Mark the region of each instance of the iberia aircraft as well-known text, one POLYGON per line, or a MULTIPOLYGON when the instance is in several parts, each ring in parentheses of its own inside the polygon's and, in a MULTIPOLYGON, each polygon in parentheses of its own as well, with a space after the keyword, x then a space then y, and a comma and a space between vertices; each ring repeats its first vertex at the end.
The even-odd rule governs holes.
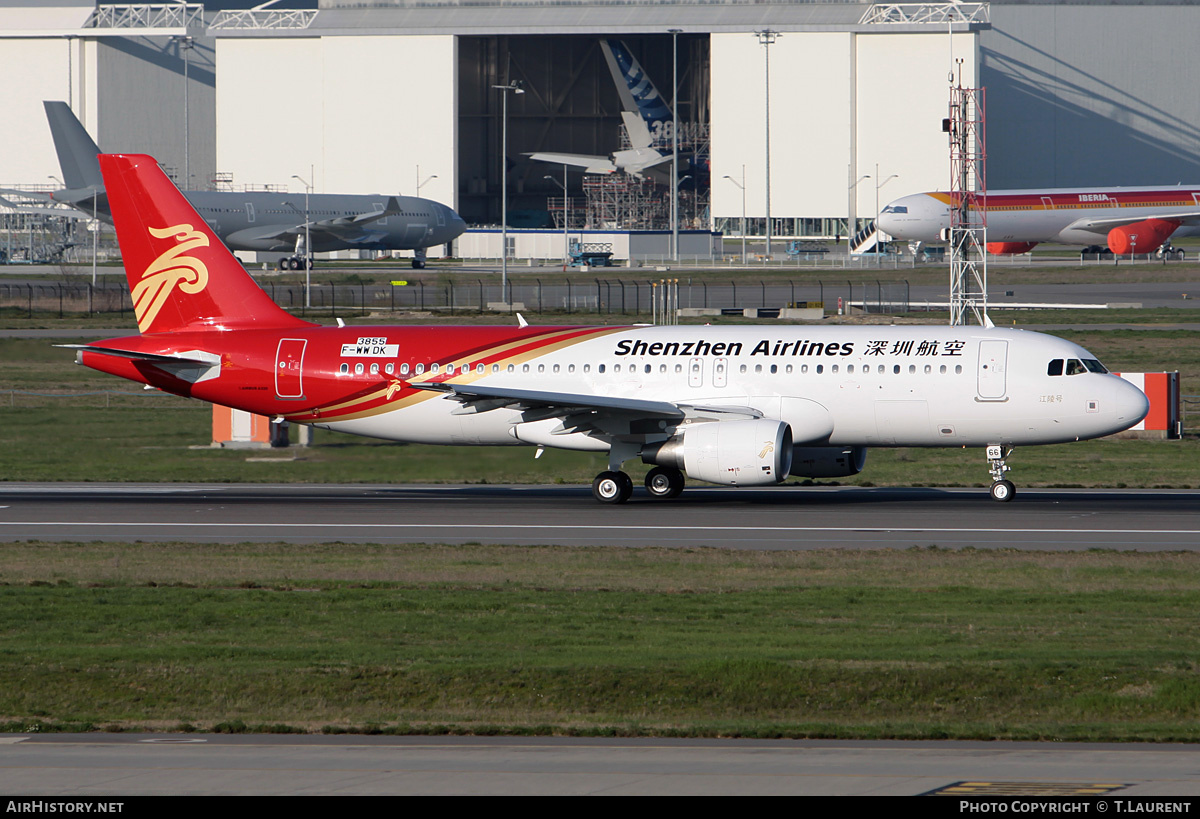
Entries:
MULTIPOLYGON (((988 251, 997 254, 1026 253, 1039 243, 1046 242, 1091 246, 1106 243, 1114 254, 1152 253, 1173 237, 1200 235, 1200 187, 1137 187, 990 191, 986 195, 988 251)), ((950 210, 959 201, 943 191, 908 195, 892 202, 878 214, 879 229, 896 238, 916 242, 939 242, 950 227, 950 210)))
POLYGON ((77 347, 79 363, 169 392, 332 430, 399 441, 456 445, 526 445, 608 453, 608 470, 595 477, 593 492, 602 503, 622 503, 632 495, 632 481, 620 467, 633 458, 655 466, 645 480, 651 498, 675 498, 690 478, 730 486, 773 485, 791 476, 832 477, 858 473, 870 446, 985 447, 993 480, 991 497, 1007 502, 1015 493, 1004 462, 1014 446, 1072 441, 1116 433, 1142 420, 1149 406, 1143 392, 1108 372, 1088 351, 1065 340, 1030 332, 979 327, 609 326, 325 327, 297 319, 277 306, 254 282, 148 155, 100 156, 141 334, 77 347))

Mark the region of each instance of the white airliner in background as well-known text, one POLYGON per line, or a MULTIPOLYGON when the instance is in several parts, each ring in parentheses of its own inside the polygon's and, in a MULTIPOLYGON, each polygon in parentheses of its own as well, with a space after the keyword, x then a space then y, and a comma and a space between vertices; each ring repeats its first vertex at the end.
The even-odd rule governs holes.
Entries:
MULTIPOLYGON (((991 191, 986 194, 988 251, 997 254, 1025 253, 1042 241, 1089 246, 1106 244, 1114 254, 1151 253, 1166 245, 1171 237, 1200 235, 1200 187, 1185 186, 1165 187, 1135 187, 991 191)), ((907 195, 888 204, 878 215, 878 229, 895 238, 924 243, 944 241, 944 231, 950 227, 950 210, 955 201, 949 193, 929 192, 907 195)))
POLYGON ((621 466, 633 458, 655 466, 645 481, 651 498, 672 498, 682 491, 685 477, 730 486, 774 485, 790 476, 837 477, 861 471, 867 446, 985 447, 996 501, 1014 497, 1005 460, 1014 446, 1065 442, 1108 435, 1130 427, 1147 415, 1148 401, 1140 390, 1110 373, 1083 347, 1051 336, 1011 329, 935 326, 604 326, 326 327, 298 319, 275 305, 220 242, 216 235, 148 155, 102 155, 100 159, 141 334, 75 346, 80 363, 173 393, 319 427, 389 440, 454 445, 524 445, 607 453, 608 468, 592 482, 595 498, 621 504, 633 494, 632 482, 621 466))

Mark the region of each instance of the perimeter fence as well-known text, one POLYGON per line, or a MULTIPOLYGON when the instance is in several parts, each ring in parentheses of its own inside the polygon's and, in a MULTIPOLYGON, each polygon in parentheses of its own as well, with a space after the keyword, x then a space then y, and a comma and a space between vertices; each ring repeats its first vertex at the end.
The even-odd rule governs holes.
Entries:
MULTIPOLYGON (((297 315, 314 317, 415 311, 465 313, 512 312, 641 316, 654 313, 655 288, 665 280, 601 278, 596 277, 510 281, 503 290, 500 283, 480 280, 428 283, 419 280, 397 284, 317 282, 307 289, 303 284, 258 283, 277 304, 297 315)), ((775 310, 791 306, 823 306, 828 314, 853 309, 871 313, 902 313, 939 308, 911 300, 909 282, 760 280, 696 281, 672 279, 677 307, 733 312, 775 310)), ((132 317, 132 306, 127 285, 113 281, 97 283, 0 283, 0 308, 12 315, 47 315, 112 314, 132 317)))

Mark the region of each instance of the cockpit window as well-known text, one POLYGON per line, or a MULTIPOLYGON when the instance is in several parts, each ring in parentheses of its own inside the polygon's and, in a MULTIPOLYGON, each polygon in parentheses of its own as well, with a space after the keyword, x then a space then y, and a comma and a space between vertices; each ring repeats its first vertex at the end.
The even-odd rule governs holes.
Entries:
POLYGON ((1055 359, 1049 362, 1047 373, 1050 376, 1061 376, 1063 373, 1063 367, 1064 361, 1061 359, 1055 359))
POLYGON ((1094 373, 1105 374, 1109 372, 1098 360, 1092 359, 1083 359, 1083 363, 1087 370, 1094 373))
POLYGON ((1081 374, 1087 371, 1082 362, 1076 359, 1068 359, 1066 366, 1066 375, 1070 376, 1073 375, 1081 374))
POLYGON ((906 206, 889 205, 883 209, 882 213, 907 214, 908 210, 906 206))

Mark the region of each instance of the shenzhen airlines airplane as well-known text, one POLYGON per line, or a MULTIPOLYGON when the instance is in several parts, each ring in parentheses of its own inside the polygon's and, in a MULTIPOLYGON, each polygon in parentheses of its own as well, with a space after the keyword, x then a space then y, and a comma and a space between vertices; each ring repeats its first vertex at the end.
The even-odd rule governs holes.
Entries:
MULTIPOLYGON (((1179 186, 991 191, 987 195, 988 252, 996 254, 1026 253, 1039 243, 1046 242, 1092 246, 1106 243, 1114 254, 1153 253, 1172 237, 1200 235, 1200 188, 1179 186)), ((887 205, 879 214, 878 228, 893 237, 909 241, 939 242, 950 225, 950 211, 954 200, 950 193, 928 192, 903 197, 887 205)))
POLYGON ((652 498, 673 498, 683 489, 684 473, 694 479, 730 486, 773 485, 796 476, 831 477, 857 474, 870 446, 985 447, 996 501, 1014 497, 1005 461, 1014 446, 1065 442, 1113 434, 1141 421, 1149 407, 1143 392, 1108 372, 1088 351, 1068 341, 1032 332, 979 327, 577 326, 360 327, 320 327, 284 312, 260 289, 149 155, 100 156, 141 334, 75 346, 79 363, 165 391, 332 430, 399 441, 456 445, 526 445, 608 453, 608 468, 593 481, 594 497, 605 503, 628 501, 633 483, 620 467, 632 458, 653 465, 645 484, 652 498))

